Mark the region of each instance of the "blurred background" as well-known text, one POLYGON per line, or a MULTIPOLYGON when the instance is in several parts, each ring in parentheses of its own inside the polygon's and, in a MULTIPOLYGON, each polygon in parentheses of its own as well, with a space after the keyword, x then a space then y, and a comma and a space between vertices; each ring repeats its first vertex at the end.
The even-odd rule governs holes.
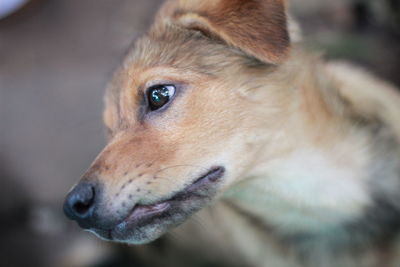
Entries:
MULTIPOLYGON (((132 41, 145 32, 162 0, 0 0, 0 257, 2 266, 82 266, 151 266, 140 262, 128 250, 126 246, 112 245, 98 240, 64 218, 61 207, 64 196, 85 170, 105 143, 104 132, 101 121, 102 97, 107 82, 132 41)), ((373 73, 400 86, 400 0, 339 0, 331 1, 309 0, 292 0, 291 10, 295 18, 301 23, 307 47, 324 52, 327 58, 348 60, 369 69, 373 73)))

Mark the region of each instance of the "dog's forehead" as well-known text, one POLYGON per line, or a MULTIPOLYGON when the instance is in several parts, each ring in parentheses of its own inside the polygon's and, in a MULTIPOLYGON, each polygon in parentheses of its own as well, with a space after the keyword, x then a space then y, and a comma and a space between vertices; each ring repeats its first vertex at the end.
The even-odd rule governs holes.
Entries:
POLYGON ((164 67, 188 70, 209 75, 217 73, 218 69, 223 68, 224 61, 208 60, 213 55, 224 55, 228 54, 225 47, 219 44, 212 43, 199 33, 182 29, 172 26, 165 26, 163 30, 149 32, 148 34, 137 40, 127 54, 121 66, 117 69, 111 82, 107 89, 107 98, 111 93, 115 96, 127 85, 139 80, 144 72, 150 69, 158 67, 164 67))
POLYGON ((235 53, 222 44, 210 40, 199 32, 187 30, 173 25, 169 25, 157 30, 153 30, 145 36, 137 41, 127 56, 125 63, 125 67, 132 68, 132 66, 140 69, 144 69, 161 66, 182 69, 186 69, 207 74, 211 74, 216 71, 219 66, 225 61, 220 61, 212 60, 212 57, 219 56, 227 56, 235 53))

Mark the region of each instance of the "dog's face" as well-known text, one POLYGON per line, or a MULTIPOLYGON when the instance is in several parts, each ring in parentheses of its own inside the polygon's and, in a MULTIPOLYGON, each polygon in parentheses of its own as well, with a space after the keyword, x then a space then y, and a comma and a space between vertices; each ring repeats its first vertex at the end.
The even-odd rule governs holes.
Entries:
MULTIPOLYGON (((254 75, 268 70, 272 72, 287 55, 288 45, 284 6, 282 0, 250 1, 221 0, 217 1, 168 1, 157 16, 157 20, 147 35, 138 41, 116 74, 107 91, 104 120, 109 132, 109 143, 99 155, 78 185, 70 192, 65 205, 66 213, 83 227, 94 232, 104 239, 133 243, 146 243, 158 237, 171 227, 181 223, 232 184, 243 178, 257 156, 260 136, 259 125, 264 123, 265 117, 257 117, 258 106, 273 98, 279 102, 273 92, 258 93, 254 75), (253 98, 247 98, 248 91, 252 91, 253 98)), ((271 108, 270 116, 276 116, 275 109, 271 108)))

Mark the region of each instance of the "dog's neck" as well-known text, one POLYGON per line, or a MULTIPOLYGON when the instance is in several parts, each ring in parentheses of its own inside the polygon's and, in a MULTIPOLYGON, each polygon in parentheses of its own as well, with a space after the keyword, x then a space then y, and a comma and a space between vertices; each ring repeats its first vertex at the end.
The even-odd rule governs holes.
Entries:
MULTIPOLYGON (((290 75, 296 75, 289 87, 291 99, 282 110, 279 128, 258 146, 262 149, 247 175, 224 195, 241 208, 263 220, 270 226, 284 234, 291 235, 306 234, 319 235, 330 234, 357 220, 361 220, 370 209, 376 205, 371 186, 380 187, 374 182, 377 174, 392 182, 392 186, 399 186, 399 162, 388 162, 386 158, 391 158, 394 154, 383 156, 392 153, 384 150, 382 155, 376 151, 391 144, 392 138, 379 125, 357 117, 339 95, 338 85, 321 69, 325 66, 318 62, 305 62, 303 66, 298 62, 290 62, 282 68, 292 68, 290 75)), ((272 129, 264 129, 270 133, 272 129)))

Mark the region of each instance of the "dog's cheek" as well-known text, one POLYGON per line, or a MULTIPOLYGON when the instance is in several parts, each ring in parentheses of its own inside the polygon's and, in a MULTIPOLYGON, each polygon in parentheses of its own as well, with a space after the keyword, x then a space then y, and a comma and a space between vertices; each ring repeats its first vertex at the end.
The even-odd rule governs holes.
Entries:
MULTIPOLYGON (((234 155, 226 152, 237 148, 241 151, 247 150, 244 140, 238 137, 244 133, 242 127, 245 127, 242 114, 244 107, 242 101, 228 84, 218 81, 213 82, 198 84, 183 103, 182 108, 184 114, 174 127, 174 133, 170 133, 175 139, 171 142, 175 142, 179 148, 179 156, 182 157, 182 161, 197 161, 197 164, 216 164, 223 158, 225 159, 230 158, 234 155)), ((225 163, 230 160, 224 160, 225 163)))

